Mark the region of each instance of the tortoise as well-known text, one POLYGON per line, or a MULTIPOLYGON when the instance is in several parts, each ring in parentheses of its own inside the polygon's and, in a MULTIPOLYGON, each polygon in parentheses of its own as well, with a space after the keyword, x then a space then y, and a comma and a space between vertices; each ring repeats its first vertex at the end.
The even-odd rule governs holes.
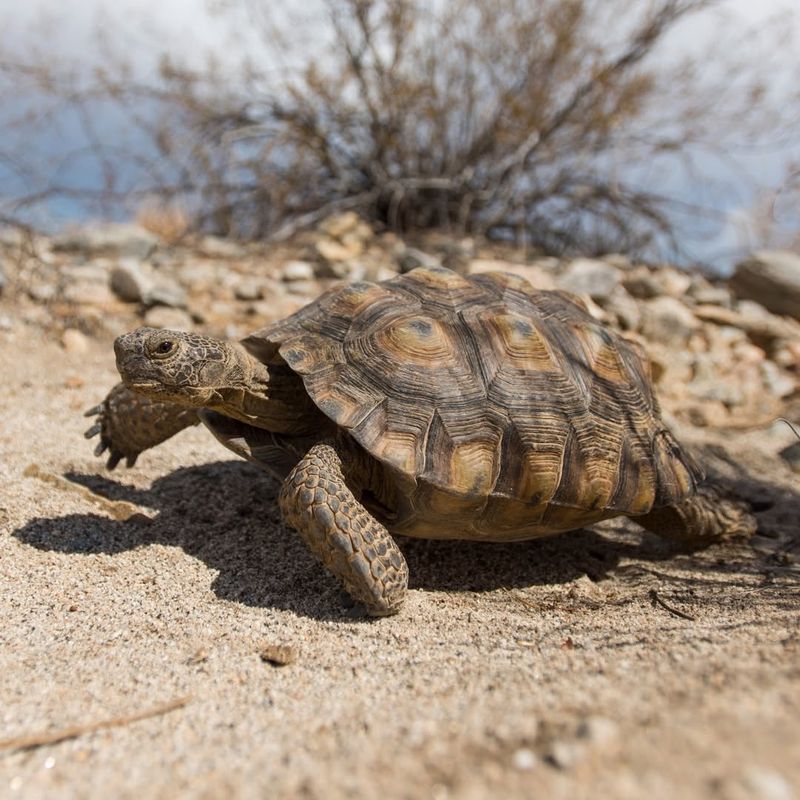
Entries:
POLYGON ((392 534, 425 538, 504 541, 528 539, 577 529, 607 518, 625 514, 655 533, 703 544, 731 535, 753 533, 756 524, 746 507, 711 486, 701 486, 703 472, 662 421, 643 350, 592 317, 581 299, 561 291, 537 291, 521 277, 498 272, 465 276, 443 268, 421 268, 382 282, 358 282, 331 289, 294 314, 234 343, 171 330, 142 328, 117 338, 114 347, 122 380, 90 414, 98 417, 86 436, 101 435, 96 454, 110 449, 109 468, 125 458, 131 467, 140 452, 201 421, 228 448, 281 479, 279 503, 284 519, 371 616, 397 613, 406 595, 409 570, 392 534))

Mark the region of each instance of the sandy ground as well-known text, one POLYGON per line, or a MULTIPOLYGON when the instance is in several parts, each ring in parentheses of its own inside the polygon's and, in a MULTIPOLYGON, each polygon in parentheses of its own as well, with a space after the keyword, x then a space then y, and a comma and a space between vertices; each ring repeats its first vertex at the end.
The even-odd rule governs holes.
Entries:
POLYGON ((402 541, 413 577, 407 607, 398 617, 376 621, 352 619, 336 585, 278 518, 275 483, 222 448, 203 429, 192 429, 143 456, 135 469, 107 473, 83 437, 82 410, 98 401, 115 379, 110 342, 93 343, 88 355, 71 355, 32 329, 17 324, 0 334, 3 389, 0 401, 0 715, 0 797, 291 797, 480 798, 484 797, 755 798, 782 800, 800 796, 800 596, 798 480, 775 454, 793 439, 786 429, 694 439, 706 458, 759 507, 760 535, 748 545, 729 544, 689 555, 623 521, 549 540, 509 545, 402 541), (180 700, 180 708, 45 746, 13 750, 7 740, 148 712, 180 700), (274 667, 260 653, 277 644, 293 648, 295 663, 274 667), (124 500, 147 515, 115 519, 124 500))

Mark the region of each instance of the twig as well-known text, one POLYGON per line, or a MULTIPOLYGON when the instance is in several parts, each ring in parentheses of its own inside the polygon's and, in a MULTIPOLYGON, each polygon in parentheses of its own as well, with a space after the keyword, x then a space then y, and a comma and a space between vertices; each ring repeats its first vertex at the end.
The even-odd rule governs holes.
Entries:
POLYGON ((782 417, 778 417, 777 421, 784 422, 792 431, 800 441, 800 434, 791 422, 787 419, 782 417))
POLYGON ((58 743, 100 730, 105 729, 124 726, 145 719, 162 715, 186 706, 190 700, 191 696, 185 696, 141 712, 120 716, 105 720, 72 726, 50 733, 45 733, 0 740, 0 752, 25 750, 58 743))
POLYGON ((648 593, 649 596, 654 605, 658 605, 675 616, 690 621, 695 621, 696 618, 672 607, 660 598, 655 589, 651 589, 648 593))

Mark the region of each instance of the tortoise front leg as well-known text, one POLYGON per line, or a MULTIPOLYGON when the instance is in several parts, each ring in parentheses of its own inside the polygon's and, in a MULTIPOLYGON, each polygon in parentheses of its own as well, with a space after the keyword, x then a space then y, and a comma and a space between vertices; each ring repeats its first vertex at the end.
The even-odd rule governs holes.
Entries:
POLYGON ((119 383, 109 393, 102 403, 86 412, 86 416, 96 416, 95 423, 85 433, 87 439, 99 434, 100 440, 94 454, 100 456, 107 448, 110 452, 107 464, 109 469, 114 469, 121 459, 125 457, 128 468, 132 466, 141 452, 162 442, 187 427, 200 422, 197 409, 185 407, 174 403, 157 402, 135 393, 119 383))
POLYGON ((407 590, 408 571, 405 559, 387 530, 360 503, 347 485, 341 457, 333 447, 325 444, 318 444, 311 448, 289 474, 283 484, 279 503, 286 522, 298 531, 311 550, 344 585, 349 594, 364 605, 369 615, 376 616, 396 614, 403 602, 407 590))

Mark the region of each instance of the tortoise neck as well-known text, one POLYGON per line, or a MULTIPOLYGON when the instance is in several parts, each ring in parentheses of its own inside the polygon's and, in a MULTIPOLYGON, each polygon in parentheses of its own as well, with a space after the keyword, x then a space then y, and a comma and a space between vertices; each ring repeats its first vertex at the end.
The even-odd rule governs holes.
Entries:
POLYGON ((322 421, 326 419, 309 398, 301 379, 284 363, 265 364, 251 355, 240 345, 232 344, 233 359, 228 372, 229 379, 224 386, 219 387, 216 394, 221 402, 209 406, 219 412, 257 427, 277 433, 297 435, 319 430, 322 421))

